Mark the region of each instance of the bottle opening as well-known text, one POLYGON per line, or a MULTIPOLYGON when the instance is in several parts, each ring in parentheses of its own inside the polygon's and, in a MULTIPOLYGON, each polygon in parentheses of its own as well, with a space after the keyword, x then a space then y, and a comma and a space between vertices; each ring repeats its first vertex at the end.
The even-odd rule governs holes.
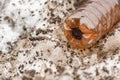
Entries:
POLYGON ((79 28, 72 28, 72 32, 71 30, 72 36, 73 36, 77 39, 81 39, 83 34, 79 28))

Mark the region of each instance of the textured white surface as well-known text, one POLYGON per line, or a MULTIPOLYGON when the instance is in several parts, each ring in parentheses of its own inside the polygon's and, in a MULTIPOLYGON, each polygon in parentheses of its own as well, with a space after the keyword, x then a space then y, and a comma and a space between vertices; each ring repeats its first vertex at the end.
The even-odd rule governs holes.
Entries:
POLYGON ((62 29, 58 26, 65 17, 65 16, 71 12, 71 10, 74 10, 73 2, 65 0, 11 0, 0 0, 1 4, 5 4, 0 6, 1 11, 0 14, 0 51, 1 49, 0 58, 0 80, 32 80, 30 79, 37 80, 91 80, 99 80, 97 79, 106 80, 119 80, 120 78, 120 27, 119 29, 120 24, 116 25, 119 27, 113 31, 108 34, 105 38, 100 40, 97 45, 89 49, 88 49, 81 51, 75 50, 70 47, 65 38, 62 29))

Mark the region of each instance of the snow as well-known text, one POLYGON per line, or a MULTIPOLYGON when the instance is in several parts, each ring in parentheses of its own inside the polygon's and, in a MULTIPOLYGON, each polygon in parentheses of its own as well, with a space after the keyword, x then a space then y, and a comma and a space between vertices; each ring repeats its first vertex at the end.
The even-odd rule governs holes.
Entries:
POLYGON ((76 50, 71 48, 68 43, 61 28, 59 25, 64 19, 66 15, 70 14, 71 10, 74 10, 75 8, 73 4, 74 0, 70 2, 66 0, 1 0, 0 3, 0 58, 0 80, 4 80, 8 79, 17 80, 29 79, 38 80, 42 79, 47 80, 89 80, 96 80, 101 79, 105 80, 109 79, 114 80, 119 80, 120 78, 120 44, 120 39, 120 27, 119 29, 120 24, 118 24, 116 29, 107 34, 105 38, 100 40, 97 45, 93 46, 92 48, 81 51, 82 50, 76 50), (28 35, 24 38, 19 37, 24 35, 23 34, 28 35), (32 70, 36 72, 35 73, 30 71, 32 70), (39 31, 38 33, 37 35, 37 31, 39 31))

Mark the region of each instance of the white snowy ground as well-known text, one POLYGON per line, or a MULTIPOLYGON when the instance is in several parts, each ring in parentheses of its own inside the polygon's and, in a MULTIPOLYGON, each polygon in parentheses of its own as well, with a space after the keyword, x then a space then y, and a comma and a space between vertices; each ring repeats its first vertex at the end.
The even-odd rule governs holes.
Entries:
POLYGON ((120 24, 118 24, 116 29, 108 34, 105 38, 100 40, 94 47, 81 51, 75 50, 70 47, 67 41, 59 24, 64 20, 65 16, 75 9, 75 7, 73 4, 75 0, 0 0, 0 80, 120 80, 120 24))

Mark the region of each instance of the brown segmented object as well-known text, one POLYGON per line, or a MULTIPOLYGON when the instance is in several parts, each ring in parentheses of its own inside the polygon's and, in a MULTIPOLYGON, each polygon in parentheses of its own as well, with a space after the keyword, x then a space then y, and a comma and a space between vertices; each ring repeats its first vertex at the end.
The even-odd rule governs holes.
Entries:
POLYGON ((113 28, 114 28, 114 25, 117 24, 120 20, 120 0, 89 0, 79 8, 72 13, 71 15, 66 18, 62 26, 64 27, 64 33, 70 44, 73 48, 82 49, 90 47, 98 41, 101 37, 107 33, 113 28))

